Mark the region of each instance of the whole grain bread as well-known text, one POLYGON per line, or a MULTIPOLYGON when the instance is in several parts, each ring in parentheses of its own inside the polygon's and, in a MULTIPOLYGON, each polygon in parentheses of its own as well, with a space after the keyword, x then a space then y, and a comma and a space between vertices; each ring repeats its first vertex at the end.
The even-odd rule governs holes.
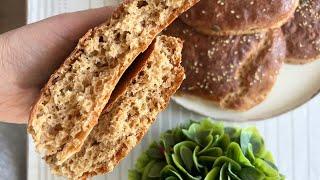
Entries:
POLYGON ((55 160, 57 164, 61 164, 74 154, 80 150, 83 143, 93 128, 98 123, 98 118, 108 101, 113 90, 123 73, 138 55, 148 47, 156 35, 175 19, 178 15, 195 4, 199 0, 132 0, 120 6, 109 21, 89 31, 79 42, 76 48, 63 64, 50 78, 47 84, 43 89, 39 98, 32 109, 28 129, 34 140, 38 151, 46 156, 49 156, 55 160))
POLYGON ((56 165, 50 157, 46 159, 55 174, 66 176, 73 179, 84 178, 103 173, 110 172, 140 141, 150 126, 154 121, 158 113, 166 107, 171 95, 178 89, 184 77, 184 71, 180 64, 181 60, 182 42, 180 39, 164 36, 160 36, 156 38, 155 42, 144 54, 139 57, 123 76, 112 95, 111 99, 101 115, 98 124, 92 131, 80 151, 73 156, 61 165, 56 165))
POLYGON ((180 18, 187 24, 195 28, 199 31, 207 34, 222 35, 249 34, 263 31, 267 31, 271 28, 279 28, 293 16, 295 10, 298 5, 299 0, 201 0, 200 2, 183 14, 180 18))
POLYGON ((186 79, 179 90, 179 94, 186 94, 196 96, 212 102, 222 108, 240 111, 248 110, 263 101, 271 90, 277 78, 278 72, 282 66, 285 53, 285 45, 283 36, 280 29, 248 35, 222 36, 210 36, 199 33, 192 28, 185 24, 181 20, 177 20, 164 31, 164 34, 181 38, 184 42, 184 46, 182 54, 183 58, 182 63, 186 71, 186 79))
POLYGON ((303 64, 311 62, 320 58, 320 13, 319 15, 320 9, 320 0, 306 0, 301 2, 295 13, 294 18, 292 19, 286 24, 282 27, 286 40, 287 48, 287 52, 285 62, 295 64, 303 64))

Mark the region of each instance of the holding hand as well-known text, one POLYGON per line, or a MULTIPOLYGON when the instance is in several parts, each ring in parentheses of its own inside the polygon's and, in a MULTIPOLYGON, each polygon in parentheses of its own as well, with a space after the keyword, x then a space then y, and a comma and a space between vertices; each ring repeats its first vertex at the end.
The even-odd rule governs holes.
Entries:
POLYGON ((26 123, 28 119, 30 108, 37 97, 42 87, 47 81, 52 73, 60 66, 76 45, 79 38, 83 36, 89 29, 102 23, 111 15, 113 8, 109 7, 102 8, 78 12, 59 15, 0 35, 0 120, 13 123, 26 123))

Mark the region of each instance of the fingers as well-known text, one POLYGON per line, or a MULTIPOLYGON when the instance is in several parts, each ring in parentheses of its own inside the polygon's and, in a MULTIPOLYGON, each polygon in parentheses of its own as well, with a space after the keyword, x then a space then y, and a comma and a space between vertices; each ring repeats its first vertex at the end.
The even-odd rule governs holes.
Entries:
POLYGON ((29 108, 37 95, 40 88, 48 79, 50 75, 54 72, 71 52, 78 41, 88 30, 106 21, 112 14, 114 7, 106 7, 102 8, 63 14, 46 19, 0 35, 0 71, 8 78, 2 78, 5 82, 7 88, 9 84, 13 87, 5 92, 12 93, 8 102, 16 103, 13 108, 10 108, 11 112, 4 108, 1 109, 9 112, 4 114, 0 109, 0 115, 2 118, 9 119, 21 122, 27 118, 29 108), (23 91, 24 98, 16 96, 19 91, 23 91))
POLYGON ((46 81, 48 76, 58 67, 73 50, 80 37, 81 37, 90 29, 106 21, 111 15, 115 7, 105 7, 101 8, 64 14, 52 17, 26 26, 1 35, 7 42, 7 54, 9 54, 7 60, 14 67, 10 68, 22 71, 24 71, 19 73, 35 79, 31 82, 28 82, 22 79, 23 86, 38 84, 42 84, 46 81))
POLYGON ((30 36, 43 36, 43 35, 47 36, 52 35, 57 36, 65 40, 69 41, 72 45, 90 29, 102 23, 108 19, 111 15, 115 8, 116 7, 103 7, 101 8, 93 9, 58 15, 23 27, 4 34, 8 36, 12 35, 17 36, 22 36, 27 34, 30 36))
POLYGON ((0 41, 2 38, 5 43, 6 47, 1 49, 4 55, 6 53, 5 59, 1 59, 1 63, 5 65, 8 72, 9 80, 15 82, 24 88, 29 88, 32 86, 41 85, 45 83, 52 72, 60 66, 60 65, 73 50, 79 38, 83 36, 89 29, 94 27, 107 20, 111 15, 114 9, 113 7, 105 7, 102 8, 63 14, 40 21, 9 32, 4 34, 0 35, 0 41))
POLYGON ((32 29, 36 30, 38 28, 50 28, 50 31, 54 31, 58 35, 64 38, 72 41, 76 41, 86 33, 89 29, 94 27, 104 22, 109 19, 115 7, 105 7, 101 8, 69 13, 63 14, 41 21, 34 25, 32 29))

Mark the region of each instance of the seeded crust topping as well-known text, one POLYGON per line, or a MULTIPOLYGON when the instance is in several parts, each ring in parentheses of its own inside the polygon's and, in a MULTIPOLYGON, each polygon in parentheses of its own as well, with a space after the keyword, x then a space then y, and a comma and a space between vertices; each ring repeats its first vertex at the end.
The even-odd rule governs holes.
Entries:
POLYGON ((200 2, 183 14, 180 18, 183 22, 193 27, 198 31, 207 34, 221 35, 248 34, 257 32, 266 31, 271 28, 279 28, 292 17, 297 6, 299 0, 241 0, 201 0, 200 2))
POLYGON ((186 71, 186 79, 183 83, 179 93, 195 95, 212 102, 223 108, 235 110, 248 110, 263 101, 271 90, 276 80, 284 58, 285 50, 285 46, 282 34, 280 30, 271 31, 246 35, 222 36, 205 35, 198 32, 184 23, 180 20, 177 20, 164 31, 165 34, 178 37, 184 40, 183 59, 183 65, 186 71))
POLYGON ((300 5, 297 9, 295 13, 294 18, 282 27, 283 32, 284 32, 287 44, 287 49, 286 62, 296 64, 302 64, 310 62, 319 58, 320 56, 320 0, 303 0, 300 5))

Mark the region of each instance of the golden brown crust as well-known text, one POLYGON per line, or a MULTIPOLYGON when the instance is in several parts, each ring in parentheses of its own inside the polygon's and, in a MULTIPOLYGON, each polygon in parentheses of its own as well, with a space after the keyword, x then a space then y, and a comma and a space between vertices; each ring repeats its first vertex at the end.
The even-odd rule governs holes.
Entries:
POLYGON ((292 19, 282 27, 286 39, 287 49, 287 53, 286 57, 285 62, 295 64, 303 64, 311 62, 320 58, 320 17, 319 13, 320 9, 320 0, 307 0, 303 1, 296 11, 293 19, 292 19))
MULTIPOLYGON (((36 112, 40 110, 39 106, 45 101, 45 96, 51 96, 49 89, 57 81, 59 81, 59 77, 65 73, 70 67, 70 65, 77 61, 77 58, 83 54, 85 50, 83 46, 87 45, 89 40, 90 42, 95 35, 101 33, 101 27, 108 26, 108 22, 100 26, 91 30, 82 38, 80 40, 76 48, 70 56, 64 63, 50 78, 47 84, 43 89, 41 95, 32 110, 30 117, 28 131, 33 137, 39 149, 44 150, 46 156, 55 156, 57 163, 59 164, 63 162, 73 154, 79 151, 84 141, 89 134, 93 127, 97 124, 98 118, 103 108, 108 101, 113 88, 104 93, 102 97, 94 102, 95 106, 93 110, 85 117, 78 117, 79 121, 86 120, 86 125, 81 126, 81 131, 72 138, 68 138, 66 144, 61 144, 60 149, 54 149, 52 153, 47 153, 46 147, 40 147, 42 142, 36 133, 40 133, 33 127, 38 123, 33 120, 37 118, 36 112)), ((120 78, 122 74, 135 58, 149 46, 153 38, 169 24, 180 14, 195 4, 199 0, 181 0, 177 1, 166 1, 161 3, 175 4, 170 8, 173 8, 168 15, 164 17, 160 16, 158 17, 160 22, 156 22, 154 26, 156 27, 150 32, 146 38, 150 38, 149 39, 139 44, 139 47, 131 51, 130 58, 126 62, 124 55, 116 60, 123 61, 122 66, 117 73, 112 76, 107 84, 109 84, 114 87, 120 78)), ((126 5, 122 5, 114 14, 112 20, 109 22, 116 22, 121 15, 125 16, 127 12, 124 11, 126 5)), ((138 3, 138 0, 134 0, 126 3, 127 4, 134 3, 138 3)), ((153 3, 158 3, 155 0, 153 3)))
POLYGON ((184 40, 183 59, 183 66, 186 71, 186 79, 180 88, 179 93, 184 93, 198 96, 211 101, 223 108, 242 111, 247 110, 255 106, 264 100, 274 84, 276 80, 277 74, 282 65, 282 61, 285 53, 285 46, 280 29, 259 34, 235 36, 208 36, 197 32, 193 29, 179 20, 177 20, 165 30, 164 34, 178 37, 184 40))
POLYGON ((267 31, 271 28, 278 28, 288 21, 288 19, 292 17, 295 10, 298 5, 299 0, 241 0, 243 1, 237 0, 202 0, 189 10, 179 17, 183 22, 195 28, 200 32, 207 34, 218 35, 230 35, 249 34, 263 31, 267 31))

